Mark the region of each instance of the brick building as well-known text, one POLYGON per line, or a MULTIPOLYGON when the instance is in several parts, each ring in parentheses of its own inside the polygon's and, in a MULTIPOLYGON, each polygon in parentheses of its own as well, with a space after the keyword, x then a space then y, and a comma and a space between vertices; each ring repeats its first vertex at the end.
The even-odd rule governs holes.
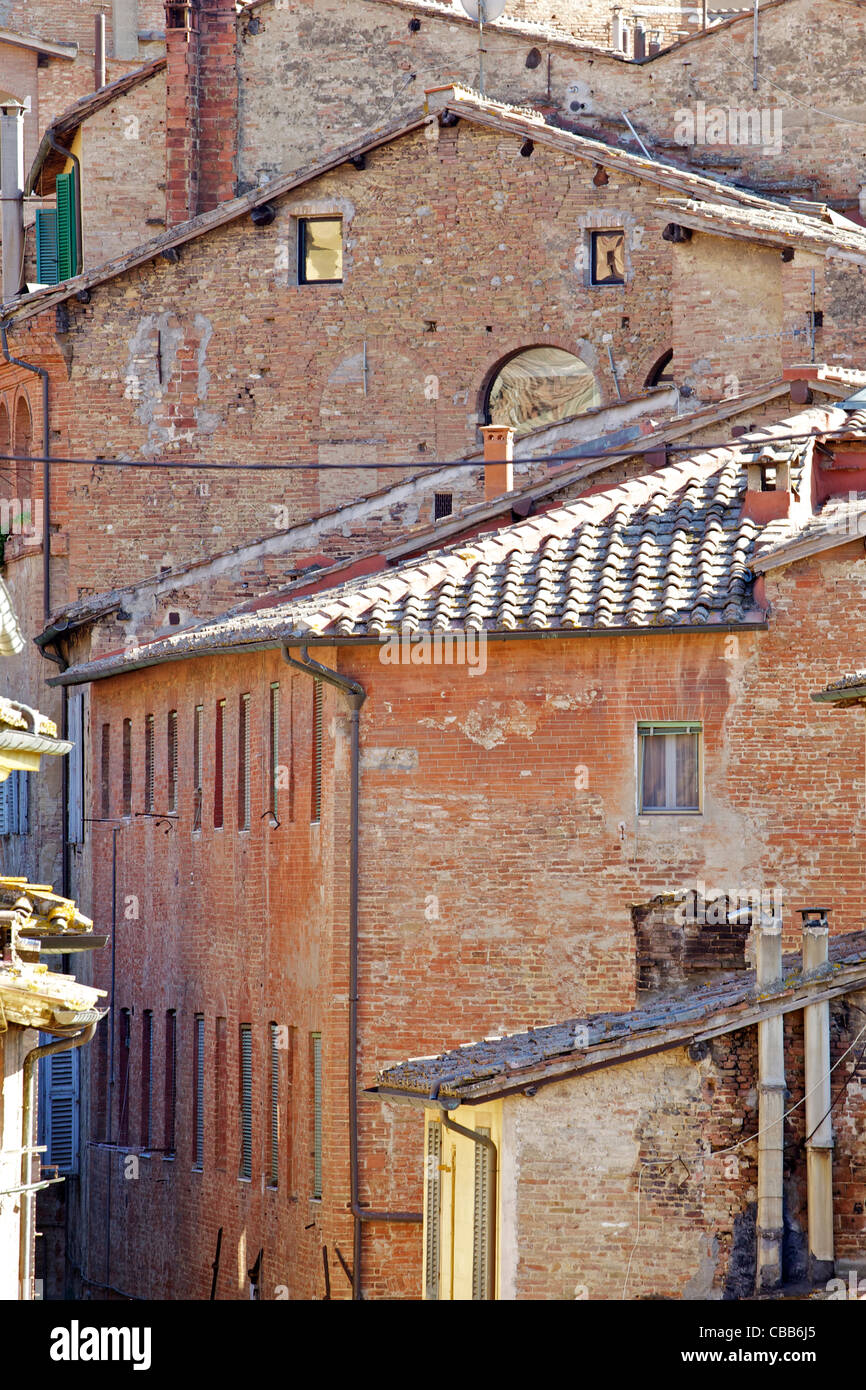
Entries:
MULTIPOLYGON (((640 905, 705 884, 781 895, 787 945, 796 945, 795 910, 817 898, 831 906, 834 938, 856 929, 863 912, 859 735, 816 711, 807 694, 826 673, 828 625, 855 647, 862 560, 858 417, 851 407, 812 408, 740 440, 428 556, 295 602, 275 599, 158 643, 75 666, 55 679, 85 698, 91 814, 99 824, 81 862, 98 921, 111 914, 112 862, 116 869, 117 1024, 128 1044, 122 1129, 93 1150, 87 1184, 90 1229, 105 1219, 108 1173, 120 1147, 139 1154, 139 1178, 112 1210, 112 1280, 92 1264, 85 1276, 130 1293, 206 1297, 218 1226, 231 1253, 219 1294, 244 1298, 257 1252, 263 1296, 323 1297, 325 1247, 333 1297, 346 1296, 357 1259, 346 1071, 366 1086, 406 1055, 437 1054, 478 1038, 632 1007, 638 1002, 640 905), (681 738, 688 770, 650 791, 647 740, 681 738), (176 1100, 162 1122, 141 1068, 142 1029, 176 1100), (464 637, 464 661, 436 662, 435 634, 464 637), (331 671, 360 698, 358 761, 354 763, 351 702, 329 683, 331 671), (353 766, 359 773, 357 900, 352 891, 353 766), (194 889, 195 917, 179 919, 179 894, 194 889), (357 988, 352 988, 353 902, 357 901, 357 988), (357 994, 357 1070, 352 1065, 352 994, 357 994), (219 904, 241 903, 226 924, 219 904), (303 644, 322 667, 304 667, 303 644)), ((386 1217, 421 1213, 421 1116, 360 1097, 358 1191, 363 1296, 419 1296, 420 1224, 386 1217)), ((743 933, 688 965, 688 983, 751 961, 743 933)), ((856 1153, 844 1244, 852 1259, 863 1239, 856 1153)), ((88 1088, 89 1132, 105 1131, 105 1071, 88 1088)), ((724 1286, 731 1239, 695 1287, 724 1286)), ((746 1210, 751 1179, 745 1169, 730 1212, 746 1210)))

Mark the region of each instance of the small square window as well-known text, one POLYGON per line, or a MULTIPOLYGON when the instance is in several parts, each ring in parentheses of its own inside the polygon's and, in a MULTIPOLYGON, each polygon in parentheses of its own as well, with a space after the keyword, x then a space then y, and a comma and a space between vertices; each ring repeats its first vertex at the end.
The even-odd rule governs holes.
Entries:
POLYGON ((453 494, 449 492, 436 492, 434 495, 434 521, 450 516, 453 511, 453 494))
POLYGON ((623 231, 595 231, 591 233, 591 283, 596 286, 625 284, 625 236, 623 231))
POLYGON ((639 724, 638 729, 639 753, 639 806, 641 814, 700 812, 700 746, 701 726, 697 724, 639 724))
POLYGON ((301 218, 299 222, 299 252, 298 259, 299 283, 340 283, 343 278, 342 218, 301 218))

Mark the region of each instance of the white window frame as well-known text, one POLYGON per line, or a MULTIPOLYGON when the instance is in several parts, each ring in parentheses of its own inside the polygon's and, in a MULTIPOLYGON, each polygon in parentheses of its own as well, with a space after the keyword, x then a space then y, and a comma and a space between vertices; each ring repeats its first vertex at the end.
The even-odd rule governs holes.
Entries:
MULTIPOLYGON (((703 727, 700 721, 659 721, 639 721, 636 728, 637 777, 637 811, 639 816, 699 816, 703 814, 703 727), (645 807, 643 784, 644 756, 644 739, 652 735, 668 736, 677 734, 692 734, 697 736, 697 795, 698 803, 696 807, 678 807, 667 804, 663 807, 645 807)), ((676 787, 675 743, 671 736, 666 750, 665 779, 666 798, 670 795, 671 786, 676 787)))

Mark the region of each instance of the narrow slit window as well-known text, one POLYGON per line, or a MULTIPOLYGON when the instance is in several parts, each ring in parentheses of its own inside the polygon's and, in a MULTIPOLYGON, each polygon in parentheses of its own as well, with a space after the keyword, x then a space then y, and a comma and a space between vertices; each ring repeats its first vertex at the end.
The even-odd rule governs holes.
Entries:
POLYGON ((252 1032, 250 1023, 241 1023, 240 1028, 240 1130, 241 1144, 239 1178, 248 1180, 252 1179, 252 1032))
POLYGON ((111 809, 110 782, 110 757, 111 727, 109 723, 103 723, 101 733, 101 816, 103 820, 109 820, 111 809))
POLYGON ((144 1150, 149 1150, 152 1143, 153 1094, 153 1058, 152 1054, 153 1034, 153 1014, 151 1010, 145 1010, 142 1017, 141 1096, 141 1145, 144 1150))
POLYGON ((322 1158, 322 1040, 320 1032, 312 1034, 313 1131, 312 1166, 313 1190, 312 1195, 314 1200, 322 1199, 323 1183, 322 1158))
POLYGON ((639 805, 641 813, 700 812, 701 754, 701 726, 697 724, 643 724, 638 726, 639 760, 639 805))
POLYGON ((596 286, 625 284, 625 233, 619 229, 610 231, 595 231, 591 233, 591 283, 596 286))
POLYGON ((270 1053, 270 1155, 268 1185, 275 1189, 279 1183, 280 1137, 280 1122, 279 1089, 280 1071, 279 1067, 281 1031, 278 1023, 270 1022, 269 1027, 270 1053))
POLYGON ((312 773, 311 822, 319 822, 321 818, 322 798, 322 738, 323 716, 323 687, 320 679, 314 679, 313 684, 313 717, 311 769, 312 773))
POLYGON ((246 693, 240 696, 238 726, 238 775, 237 796, 238 800, 237 813, 239 830, 248 830, 250 826, 251 802, 250 739, 250 695, 246 693))
POLYGON ((131 1016, 129 1008, 122 1008, 120 1012, 119 1045, 118 1050, 118 1080, 117 1143, 122 1146, 129 1145, 129 1087, 131 1040, 131 1016))
POLYGON ((224 734, 225 698, 216 702, 215 719, 214 758, 214 786, 213 819, 214 828, 222 828, 224 823, 224 734))
POLYGON ((204 1148, 204 1101, 205 1023, 203 1015, 194 1015, 193 1059, 193 1168, 200 1170, 203 1168, 204 1148))
POLYGON ((338 217, 299 218, 298 227, 299 233, 298 264, 299 284, 319 283, 338 283, 343 281, 343 252, 342 219, 338 217))
POLYGON ((174 1154, 176 1145, 177 1048, 177 1024, 176 1011, 171 1009, 166 1011, 165 1030, 165 1076, 164 1099, 164 1146, 167 1154, 174 1154))
POLYGON ((203 722, 204 710, 202 705, 196 705, 194 709, 193 744, 193 830, 200 830, 202 825, 203 779, 203 722))
POLYGON ((122 813, 124 817, 130 816, 132 809, 132 723, 131 719, 124 719, 122 735, 122 813))
POLYGON ((144 770, 145 790, 145 811, 152 815, 154 810, 154 714, 147 714, 145 721, 145 766, 144 770))
POLYGON ((176 816, 178 809, 178 716, 176 710, 169 710, 167 720, 167 763, 168 785, 168 813, 176 816))
POLYGON ((269 755, 269 784, 270 788, 269 803, 269 809, 272 819, 278 821, 279 742, 280 734, 279 720, 280 710, 280 688, 279 683, 272 683, 270 689, 269 755))
POLYGON ((453 511, 453 494, 450 492, 436 492, 434 495, 434 521, 450 516, 453 511))

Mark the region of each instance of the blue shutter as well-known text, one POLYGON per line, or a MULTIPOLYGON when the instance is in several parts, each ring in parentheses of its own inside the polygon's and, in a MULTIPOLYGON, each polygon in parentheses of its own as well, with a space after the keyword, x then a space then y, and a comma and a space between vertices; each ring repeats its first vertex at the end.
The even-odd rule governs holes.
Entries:
MULTIPOLYGON (((41 1075, 40 1142, 46 1145, 46 1151, 42 1156, 43 1166, 57 1168, 59 1172, 72 1173, 78 1170, 78 1153, 79 1052, 75 1049, 51 1055, 43 1059, 40 1068, 41 1075)), ((41 1042, 54 1040, 41 1036, 41 1042)))
POLYGON ((66 174, 58 174, 56 178, 58 279, 62 281, 75 276, 78 272, 78 258, 76 212, 76 191, 74 170, 66 174))
POLYGON ((57 212, 54 208, 36 210, 36 235, 37 279, 40 284, 55 284, 59 281, 58 266, 58 249, 57 212))

